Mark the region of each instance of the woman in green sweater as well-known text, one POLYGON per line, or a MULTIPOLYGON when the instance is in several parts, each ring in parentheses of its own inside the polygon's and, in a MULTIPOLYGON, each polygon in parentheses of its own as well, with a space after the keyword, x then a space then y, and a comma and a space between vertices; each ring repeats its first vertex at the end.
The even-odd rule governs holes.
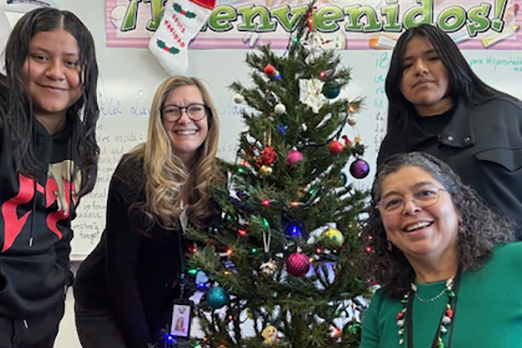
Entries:
POLYGON ((371 247, 368 257, 368 275, 382 286, 375 294, 364 316, 361 348, 412 348, 464 348, 468 347, 511 348, 520 347, 522 343, 522 243, 505 244, 514 239, 514 229, 511 223, 490 210, 470 187, 464 186, 456 174, 445 163, 430 155, 416 152, 391 156, 381 166, 372 188, 373 203, 366 231, 371 247))

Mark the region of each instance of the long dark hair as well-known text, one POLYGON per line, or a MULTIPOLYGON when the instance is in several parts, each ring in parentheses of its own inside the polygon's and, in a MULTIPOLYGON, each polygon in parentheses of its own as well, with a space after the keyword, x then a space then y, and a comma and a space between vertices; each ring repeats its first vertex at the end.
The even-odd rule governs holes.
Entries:
POLYGON ((463 184, 459 177, 446 163, 431 155, 419 152, 400 154, 389 157, 380 167, 372 187, 372 203, 370 209, 370 214, 363 233, 370 244, 373 252, 364 252, 365 266, 364 275, 377 282, 394 298, 400 298, 407 292, 415 274, 413 269, 401 250, 394 246, 392 250, 388 249, 387 237, 379 210, 376 206, 382 195, 382 183, 387 176, 398 171, 403 167, 414 166, 425 171, 442 184, 451 197, 454 204, 462 219, 458 236, 458 252, 459 262, 464 270, 476 269, 480 268, 492 252, 496 244, 514 240, 514 224, 489 209, 472 188, 463 184))
POLYGON ((485 83, 473 72, 455 43, 443 30, 431 25, 423 24, 417 27, 410 28, 401 35, 394 49, 385 83, 385 88, 388 100, 388 114, 387 129, 389 133, 396 125, 401 127, 404 120, 415 107, 403 96, 399 88, 403 73, 404 56, 406 52, 407 46, 411 39, 417 36, 422 36, 428 39, 441 60, 448 73, 449 81, 447 95, 451 96, 454 102, 459 99, 470 105, 478 105, 502 93, 496 90, 485 83))
POLYGON ((73 156, 80 166, 82 177, 82 183, 79 195, 82 196, 92 191, 97 177, 97 166, 100 149, 96 142, 96 124, 99 117, 99 111, 97 99, 97 90, 98 68, 96 61, 94 41, 89 31, 83 23, 71 12, 50 8, 39 8, 25 14, 17 23, 9 37, 5 51, 5 61, 6 77, 3 82, 9 90, 8 107, 6 111, 6 118, 11 138, 11 143, 17 172, 30 177, 36 177, 41 169, 40 164, 34 153, 34 117, 30 95, 24 86, 22 75, 23 66, 28 57, 31 39, 38 33, 63 29, 72 35, 77 40, 80 56, 79 64, 81 69, 80 78, 82 86, 82 97, 67 110, 67 118, 73 131, 73 156))

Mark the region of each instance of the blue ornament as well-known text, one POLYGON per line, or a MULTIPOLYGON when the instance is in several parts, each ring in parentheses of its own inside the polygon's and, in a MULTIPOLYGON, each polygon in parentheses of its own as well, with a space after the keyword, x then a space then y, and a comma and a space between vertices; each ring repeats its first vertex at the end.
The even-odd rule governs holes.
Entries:
POLYGON ((243 202, 246 202, 244 201, 248 200, 249 196, 243 191, 237 191, 236 194, 239 199, 243 202))
POLYGON ((338 84, 336 83, 333 83, 329 84, 325 84, 322 89, 322 93, 326 98, 330 99, 334 99, 339 96, 340 92, 340 88, 338 84))
POLYGON ((228 294, 226 290, 223 288, 218 286, 212 288, 207 292, 206 297, 206 301, 207 305, 214 309, 218 309, 221 308, 227 304, 229 300, 228 294))
POLYGON ((301 226, 300 226, 297 224, 293 223, 289 223, 286 227, 286 231, 288 236, 292 238, 298 238, 303 237, 303 232, 301 226))
POLYGON ((198 290, 203 291, 207 290, 209 286, 209 283, 207 275, 202 271, 198 271, 196 275, 196 280, 195 278, 196 285, 198 290))
POLYGON ((340 174, 342 185, 345 186, 346 186, 348 182, 348 176, 344 173, 343 172, 340 174))

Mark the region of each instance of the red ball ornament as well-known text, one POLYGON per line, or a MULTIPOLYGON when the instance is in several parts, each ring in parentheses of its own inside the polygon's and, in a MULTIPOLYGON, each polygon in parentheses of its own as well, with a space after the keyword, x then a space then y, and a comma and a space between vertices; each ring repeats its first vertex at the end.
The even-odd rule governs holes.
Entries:
POLYGON ((370 169, 369 164, 364 160, 360 158, 351 163, 349 171, 354 178, 361 179, 365 178, 369 173, 370 169))
POLYGON ((289 152, 287 158, 287 165, 290 169, 294 169, 297 163, 303 160, 303 155, 298 151, 294 149, 289 152))
POLYGON ((329 145, 329 150, 331 154, 336 155, 340 154, 342 152, 343 148, 343 146, 341 142, 337 140, 333 140, 329 145))
POLYGON ((276 70, 275 67, 270 64, 269 64, 265 66, 264 71, 266 75, 271 76, 274 74, 275 74, 276 70))
POLYGON ((273 147, 266 147, 262 152, 261 157, 259 161, 259 163, 262 167, 262 165, 271 166, 277 159, 277 154, 274 149, 273 147))
POLYGON ((310 263, 308 257, 302 253, 298 252, 290 255, 286 261, 286 269, 289 274, 296 277, 301 277, 307 274, 310 268, 310 263))

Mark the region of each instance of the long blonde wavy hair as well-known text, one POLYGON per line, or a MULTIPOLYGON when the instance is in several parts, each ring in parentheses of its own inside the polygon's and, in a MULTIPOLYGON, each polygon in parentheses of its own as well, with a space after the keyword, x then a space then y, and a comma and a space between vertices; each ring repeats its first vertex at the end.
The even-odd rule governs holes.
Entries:
POLYGON ((218 169, 216 158, 219 142, 219 120, 215 105, 207 89, 199 79, 185 76, 172 76, 163 82, 156 92, 151 106, 147 139, 146 143, 139 145, 131 154, 142 158, 144 164, 145 192, 146 200, 140 207, 147 218, 159 224, 166 229, 175 229, 178 225, 178 218, 182 212, 182 202, 189 205, 187 212, 190 221, 198 227, 204 227, 213 213, 210 206, 211 185, 218 183, 224 183, 224 176, 218 169), (194 164, 191 168, 187 168, 179 157, 175 155, 172 145, 162 124, 161 110, 167 97, 180 86, 197 86, 202 96, 203 102, 210 110, 207 116, 208 128, 207 137, 198 150, 194 164))

